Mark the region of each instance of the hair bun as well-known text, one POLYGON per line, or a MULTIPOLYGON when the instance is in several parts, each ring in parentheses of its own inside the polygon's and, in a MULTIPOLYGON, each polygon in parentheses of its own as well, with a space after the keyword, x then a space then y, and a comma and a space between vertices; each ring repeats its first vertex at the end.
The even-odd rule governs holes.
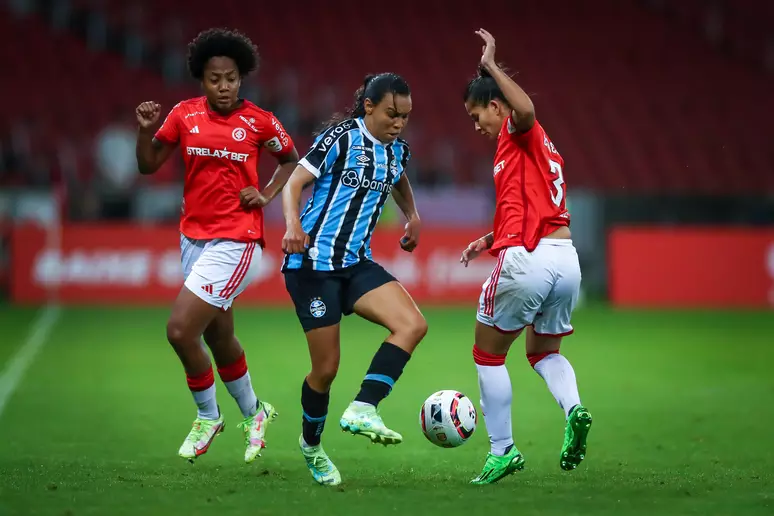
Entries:
POLYGON ((478 70, 478 77, 483 78, 491 78, 492 76, 488 70, 482 65, 479 65, 478 70))

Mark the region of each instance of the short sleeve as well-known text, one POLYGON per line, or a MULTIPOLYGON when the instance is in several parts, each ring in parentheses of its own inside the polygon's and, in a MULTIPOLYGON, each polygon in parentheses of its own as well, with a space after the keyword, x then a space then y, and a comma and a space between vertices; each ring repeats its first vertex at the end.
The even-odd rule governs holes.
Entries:
POLYGON ((177 104, 170 111, 162 125, 155 134, 155 138, 163 143, 172 145, 178 143, 180 139, 180 127, 181 125, 179 104, 177 104))
POLYGON ((523 148, 530 151, 535 152, 539 151, 540 147, 543 143, 544 136, 542 127, 536 119, 530 130, 523 133, 518 133, 514 126, 512 116, 508 116, 506 124, 506 130, 508 131, 510 138, 523 148))
POLYGON ((330 170, 340 155, 343 147, 345 151, 348 146, 349 138, 349 134, 348 129, 352 127, 351 122, 348 127, 345 122, 328 129, 321 135, 317 138, 309 151, 299 162, 305 168, 316 177, 320 177, 330 170))
POLYGON ((278 158, 282 157, 290 153, 294 148, 293 140, 275 116, 269 115, 263 129, 261 138, 263 146, 274 156, 278 158))

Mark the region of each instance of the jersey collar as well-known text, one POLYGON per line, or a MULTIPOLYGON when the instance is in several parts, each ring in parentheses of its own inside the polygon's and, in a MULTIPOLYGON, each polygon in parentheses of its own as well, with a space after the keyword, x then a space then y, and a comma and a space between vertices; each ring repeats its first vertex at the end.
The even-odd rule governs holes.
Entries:
POLYGON ((212 118, 219 118, 224 119, 229 118, 234 115, 243 111, 247 106, 247 101, 239 96, 238 101, 241 101, 241 105, 233 111, 227 115, 223 115, 212 109, 212 108, 206 98, 207 97, 203 97, 203 101, 207 111, 208 115, 212 118))

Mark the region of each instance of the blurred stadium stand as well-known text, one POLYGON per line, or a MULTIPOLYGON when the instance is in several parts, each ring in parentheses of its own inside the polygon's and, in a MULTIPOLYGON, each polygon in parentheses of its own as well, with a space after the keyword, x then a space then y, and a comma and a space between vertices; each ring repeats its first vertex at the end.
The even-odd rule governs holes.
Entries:
MULTIPOLYGON (((242 29, 258 44, 263 60, 258 74, 243 84, 243 95, 275 113, 292 134, 301 152, 311 143, 311 132, 333 112, 348 106, 365 73, 395 71, 405 76, 413 89, 414 113, 406 134, 414 155, 412 175, 433 221, 459 224, 463 212, 476 224, 487 224, 490 216, 492 146, 474 133, 462 106, 461 91, 474 72, 481 48, 473 30, 484 26, 497 37, 498 57, 518 74, 517 79, 533 97, 538 115, 566 160, 569 196, 583 212, 603 211, 599 226, 621 221, 693 221, 770 223, 774 186, 774 142, 770 125, 774 110, 774 3, 766 0, 559 0, 549 3, 495 0, 475 3, 436 0, 398 1, 381 8, 349 0, 328 3, 301 0, 279 7, 267 2, 183 0, 7 0, 0 10, 0 53, 14 80, 2 81, 6 102, 0 103, 0 190, 55 192, 65 218, 80 220, 113 218, 174 219, 182 171, 179 158, 149 180, 131 173, 135 106, 144 100, 158 100, 166 111, 180 100, 198 94, 185 69, 186 45, 200 30, 217 25, 242 29), (115 165, 108 171, 100 155, 115 156, 115 165), (459 210, 448 206, 450 199, 476 208, 459 210), (581 202, 585 194, 595 202, 581 202)), ((0 199, 0 219, 7 218, 9 201, 0 199)), ((263 166, 262 177, 270 175, 273 167, 263 166)), ((274 205, 267 220, 279 218, 274 205)))
MULTIPOLYGON (((248 81, 245 93, 277 113, 303 148, 309 144, 311 130, 333 110, 344 108, 365 73, 392 69, 406 76, 414 90, 415 113, 407 136, 416 156, 418 181, 423 184, 468 184, 488 180, 492 150, 473 133, 461 106, 460 90, 474 70, 479 46, 471 31, 484 21, 498 39, 498 56, 514 69, 535 99, 539 116, 566 158, 570 185, 612 191, 621 190, 725 194, 774 189, 774 157, 769 120, 774 113, 774 76, 766 71, 763 54, 774 35, 772 2, 751 0, 728 2, 701 1, 644 2, 650 12, 636 3, 607 0, 580 3, 569 0, 554 1, 549 9, 532 2, 483 2, 473 20, 447 2, 433 0, 391 5, 390 14, 364 11, 358 1, 339 0, 334 9, 320 2, 297 1, 289 9, 272 9, 264 3, 222 0, 215 9, 205 1, 48 0, 40 2, 13 0, 9 4, 30 5, 25 16, 4 14, 0 23, 0 56, 21 74, 1 111, 5 161, 2 184, 88 180, 93 169, 93 141, 99 130, 118 115, 131 124, 134 106, 144 99, 158 99, 166 108, 197 91, 184 74, 185 43, 201 29, 212 26, 232 26, 246 31, 259 45, 264 58, 258 81, 248 81), (683 27, 704 31, 704 39, 683 27), (33 137, 34 146, 17 143, 33 137)), ((171 171, 156 180, 177 178, 171 171)))

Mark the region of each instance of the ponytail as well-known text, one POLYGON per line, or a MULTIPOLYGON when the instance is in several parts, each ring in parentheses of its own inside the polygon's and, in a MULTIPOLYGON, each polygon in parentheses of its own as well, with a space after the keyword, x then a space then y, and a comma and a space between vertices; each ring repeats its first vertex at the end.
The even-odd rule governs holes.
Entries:
POLYGON ((370 74, 365 77, 363 84, 355 93, 355 102, 348 112, 349 117, 356 118, 364 117, 366 115, 364 103, 366 90, 369 84, 377 75, 370 74))
POLYGON ((368 97, 373 103, 378 104, 388 92, 399 95, 410 95, 410 91, 408 85, 404 79, 398 75, 393 73, 383 73, 378 75, 372 74, 366 75, 360 88, 355 92, 353 105, 347 111, 334 113, 330 119, 321 125, 320 129, 314 133, 314 136, 318 136, 330 128, 347 119, 354 118, 361 118, 366 116, 364 101, 368 97))
POLYGON ((369 74, 364 78, 363 85, 355 91, 354 102, 350 108, 343 112, 336 112, 326 121, 319 128, 313 135, 318 136, 324 132, 329 128, 334 126, 347 119, 354 118, 364 117, 366 113, 364 104, 365 98, 365 90, 369 83, 377 75, 369 74))
MULTIPOLYGON (((476 105, 484 106, 488 105, 491 101, 496 99, 508 104, 507 100, 494 79, 487 69, 483 65, 479 65, 476 76, 468 83, 465 89, 463 97, 464 102, 470 102, 476 105)), ((505 73, 510 75, 508 70, 502 66, 498 65, 505 73)))

